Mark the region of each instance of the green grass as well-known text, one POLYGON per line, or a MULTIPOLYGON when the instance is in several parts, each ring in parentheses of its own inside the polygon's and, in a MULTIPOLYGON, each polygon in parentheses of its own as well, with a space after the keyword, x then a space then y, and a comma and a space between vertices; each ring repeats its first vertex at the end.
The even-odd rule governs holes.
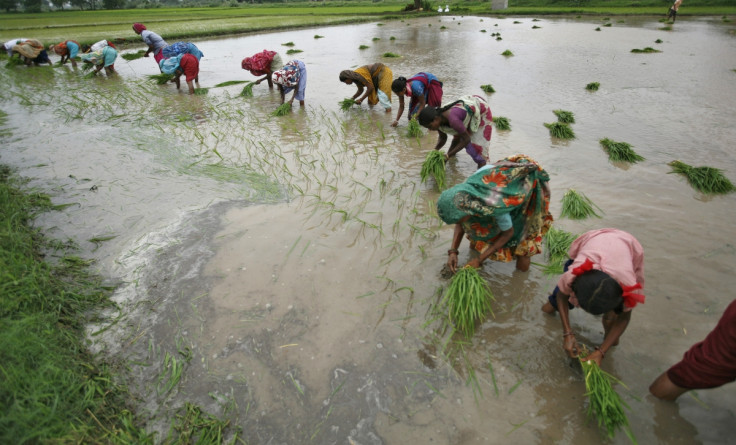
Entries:
POLYGON ((295 54, 303 52, 303 50, 295 49, 290 49, 286 51, 286 54, 289 55, 295 54))
POLYGON ((370 46, 364 45, 360 45, 359 48, 359 50, 362 50, 370 48, 370 46))
POLYGON ((552 123, 543 123, 549 130, 551 136, 561 139, 575 139, 575 134, 571 127, 567 124, 560 122, 556 122, 552 123))
POLYGON ((590 82, 592 83, 588 83, 585 88, 589 91, 596 91, 599 89, 600 85, 600 83, 598 82, 590 82))
POLYGON ((450 321, 455 324, 455 329, 467 338, 471 338, 475 332, 477 323, 482 320, 489 314, 493 315, 491 303, 494 299, 493 295, 488 284, 479 274, 475 268, 466 266, 458 270, 447 289, 442 304, 447 308, 450 321))
POLYGON ((585 219, 592 216, 600 218, 594 208, 601 209, 583 194, 578 192, 574 189, 569 189, 563 196, 561 203, 561 211, 560 218, 566 218, 577 220, 585 219))
POLYGON ((683 175, 691 186, 702 193, 707 194, 725 194, 733 192, 736 189, 729 179, 723 175, 723 170, 707 166, 693 167, 678 160, 674 160, 668 164, 673 170, 669 173, 674 173, 683 175))
POLYGON ((493 118, 493 122, 498 130, 511 130, 510 121, 508 118, 500 116, 494 116, 493 118))
POLYGON ((420 174, 421 182, 424 183, 430 176, 434 178, 438 190, 441 191, 445 189, 445 158, 443 153, 438 150, 430 150, 427 155, 421 169, 420 174))
POLYGON ((625 142, 618 142, 605 138, 599 141, 602 146, 604 147, 608 154, 611 161, 618 162, 636 163, 645 160, 645 158, 637 154, 631 147, 631 145, 625 142))
POLYGON ((553 110, 553 112, 556 116, 558 118, 558 122, 569 124, 575 123, 574 113, 570 111, 560 110, 553 110))
POLYGON ((197 95, 207 95, 209 90, 209 88, 195 88, 194 90, 194 94, 197 95))
POLYGON ((486 85, 481 85, 480 87, 484 92, 489 93, 494 93, 495 91, 495 90, 491 84, 484 84, 486 85))

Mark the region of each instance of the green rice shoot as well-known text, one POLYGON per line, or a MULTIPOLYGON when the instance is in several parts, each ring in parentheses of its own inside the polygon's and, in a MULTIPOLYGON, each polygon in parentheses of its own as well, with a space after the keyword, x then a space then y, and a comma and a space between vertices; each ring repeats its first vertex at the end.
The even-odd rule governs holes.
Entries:
POLYGON ((288 55, 295 54, 303 52, 303 50, 295 49, 290 49, 286 51, 287 56, 288 55))
POLYGON ((283 46, 285 46, 290 47, 295 46, 294 42, 290 42, 292 41, 285 43, 280 44, 283 46))
POLYGON ((568 252, 571 244, 576 239, 578 235, 566 231, 562 229, 558 229, 553 226, 547 232, 544 236, 545 251, 545 255, 547 259, 547 264, 542 267, 542 270, 545 275, 550 275, 554 276, 563 274, 564 264, 568 259, 568 252))
POLYGON ((585 219, 592 216, 600 218, 601 216, 596 213, 595 209, 602 210, 597 206, 587 197, 583 194, 578 192, 574 189, 568 189, 563 196, 561 203, 562 210, 560 216, 562 218, 566 217, 570 219, 577 220, 585 219))
POLYGON ((219 83, 214 86, 215 88, 228 86, 245 83, 249 81, 241 80, 235 80, 233 81, 228 81, 220 83, 219 83))
POLYGON ((508 118, 501 116, 494 116, 493 118, 493 122, 498 130, 511 130, 510 121, 508 118))
POLYGON ((486 85, 481 85, 480 87, 484 92, 489 93, 494 93, 495 91, 495 90, 491 84, 484 84, 486 85))
POLYGON ((248 84, 244 86, 240 94, 240 96, 245 97, 253 97, 253 88, 255 84, 255 82, 249 82, 248 84))
POLYGON ((422 136, 422 132, 421 127, 416 118, 417 117, 413 117, 413 118, 409 120, 409 123, 407 129, 407 135, 410 137, 418 137, 422 136))
POLYGON ((401 57, 401 56, 395 53, 391 52, 387 52, 383 54, 383 57, 388 58, 396 58, 401 57))
POLYGON ((585 378, 586 394, 588 401, 587 414, 589 418, 595 417, 599 427, 605 431, 609 439, 613 439, 617 431, 623 429, 633 443, 637 443, 631 430, 624 408, 630 409, 614 389, 612 382, 623 383, 599 367, 595 361, 591 360, 586 361, 582 355, 580 360, 585 378))
POLYGON ((324 36, 316 34, 315 36, 314 34, 314 39, 317 39, 324 38, 324 36))
POLYGON ((477 323, 489 314, 494 315, 490 304, 494 299, 492 292, 487 282, 483 279, 475 268, 467 266, 458 270, 447 289, 442 304, 447 308, 450 321, 454 323, 455 329, 463 334, 466 338, 470 338, 474 335, 477 323))
POLYGON ((589 91, 596 91, 599 89, 600 85, 600 83, 598 82, 590 82, 592 83, 588 83, 585 88, 589 91))
POLYGON ((513 53, 513 52, 507 49, 503 52, 500 54, 507 57, 515 55, 513 53))
POLYGON ((24 61, 19 57, 10 57, 6 63, 6 68, 10 68, 24 64, 24 61))
POLYGON ((575 134, 571 127, 567 124, 560 122, 556 122, 552 123, 543 123, 549 130, 551 136, 561 139, 575 139, 575 134))
POLYGON ((693 167, 678 160, 674 160, 668 164, 672 169, 671 173, 676 173, 685 176, 689 184, 695 189, 705 194, 726 194, 732 192, 736 189, 729 179, 723 175, 723 170, 707 166, 693 167))
POLYGON ((430 150, 427 155, 421 169, 420 173, 421 183, 424 183, 431 176, 433 177, 439 191, 444 190, 445 186, 445 156, 440 150, 430 150))
POLYGON ((662 51, 655 49, 651 47, 646 47, 642 49, 639 49, 635 48, 630 51, 632 53, 658 53, 662 51))
POLYGON ((604 147, 608 154, 610 160, 616 162, 623 162, 634 163, 645 160, 645 158, 637 154, 631 147, 631 145, 625 142, 618 142, 605 138, 599 141, 602 146, 604 147))
POLYGON ((143 57, 145 52, 145 50, 140 50, 134 53, 130 53, 122 54, 121 57, 125 60, 130 61, 138 59, 143 57))
POLYGON ((351 98, 347 98, 339 102, 339 105, 342 111, 346 111, 350 109, 351 107, 357 103, 355 99, 351 98))
POLYGON ((274 116, 278 117, 287 115, 291 110, 291 104, 288 102, 286 102, 282 104, 271 113, 273 117, 274 116))
POLYGON ((94 66, 91 62, 89 62, 83 61, 82 64, 81 68, 83 72, 91 70, 94 66))
POLYGON ((165 84, 174 78, 174 76, 169 74, 162 73, 158 74, 148 75, 148 79, 153 80, 159 85, 161 85, 165 84))
POLYGON ((194 90, 194 94, 197 95, 207 95, 209 90, 209 88, 195 88, 194 90))
POLYGON ((553 110, 553 113, 557 116, 558 120, 558 122, 570 124, 575 123, 574 113, 570 111, 568 111, 557 109, 559 110, 553 110))
POLYGON ((371 47, 370 46, 364 45, 360 45, 359 48, 361 50, 367 49, 371 47))

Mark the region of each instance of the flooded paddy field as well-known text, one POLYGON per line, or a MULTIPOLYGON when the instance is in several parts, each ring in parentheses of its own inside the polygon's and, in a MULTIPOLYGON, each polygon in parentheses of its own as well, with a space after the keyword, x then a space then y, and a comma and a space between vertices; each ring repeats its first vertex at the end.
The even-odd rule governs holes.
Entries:
MULTIPOLYGON (((644 246, 647 303, 637 308, 619 346, 609 352, 602 366, 629 386, 618 389, 629 406, 629 421, 639 443, 723 443, 733 434, 735 385, 684 396, 674 405, 648 396, 648 384, 712 329, 734 293, 736 195, 704 197, 670 171, 669 161, 718 167, 736 181, 736 106, 736 40, 732 26, 718 19, 680 19, 670 32, 654 19, 632 18, 605 20, 447 17, 313 29, 195 42, 204 53, 199 82, 210 90, 206 96, 188 96, 171 85, 157 86, 144 78, 159 71, 151 59, 117 60, 118 77, 86 79, 70 68, 3 68, 0 109, 6 113, 0 162, 15 167, 64 209, 43 216, 39 223, 52 237, 72 240, 110 282, 119 284, 109 322, 89 327, 91 346, 129 370, 131 387, 152 431, 166 432, 178 409, 187 401, 229 421, 247 444, 354 444, 597 443, 605 440, 595 423, 587 420, 583 376, 563 354, 560 322, 539 310, 556 281, 533 267, 527 274, 515 271, 512 264, 486 263, 481 271, 495 293, 494 317, 484 322, 470 342, 451 337, 436 318, 436 305, 448 280, 441 274, 453 231, 436 217, 434 184, 419 182, 420 167, 437 134, 407 138, 405 117, 398 128, 389 127, 395 116, 366 106, 340 112, 338 102, 356 91, 338 81, 339 71, 381 61, 402 77, 429 70, 443 81, 445 102, 465 94, 484 94, 479 85, 492 84, 496 92, 487 96, 494 115, 510 119, 511 131, 493 131, 491 160, 524 152, 549 171, 555 226, 574 233, 614 226, 633 233, 644 246), (281 119, 269 115, 278 106, 278 93, 257 85, 252 98, 239 97, 242 85, 214 88, 221 81, 253 79, 239 67, 242 58, 264 49, 278 50, 286 62, 287 42, 293 42, 309 72, 306 106, 281 119), (574 221, 558 218, 562 194, 571 187, 586 194, 602 211, 602 218, 574 221), (604 138, 627 142, 647 160, 633 165, 611 164, 598 141, 604 138), (556 108, 575 112, 574 141, 553 139, 543 124, 553 122, 556 108), (633 55, 631 48, 655 47, 661 53, 633 55), (584 89, 589 82, 601 83, 596 93, 584 89), (381 58, 388 51, 401 58, 381 58)), ((594 346, 603 340, 600 319, 574 310, 570 318, 580 341, 594 346)), ((462 151, 448 165, 448 184, 460 183, 476 166, 462 151)), ((621 433, 611 443, 629 442, 621 433)), ((459 261, 468 260, 464 242, 459 261)))

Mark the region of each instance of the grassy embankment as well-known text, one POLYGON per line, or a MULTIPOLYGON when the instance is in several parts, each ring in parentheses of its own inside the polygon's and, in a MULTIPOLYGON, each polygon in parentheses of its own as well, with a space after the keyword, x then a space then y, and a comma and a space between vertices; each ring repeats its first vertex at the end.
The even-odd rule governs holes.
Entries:
MULTIPOLYGON (((46 43, 72 38, 82 43, 91 43, 103 39, 140 45, 140 38, 131 29, 132 22, 141 22, 170 41, 296 28, 324 26, 411 17, 421 14, 436 15, 434 11, 419 13, 402 11, 409 0, 390 0, 377 3, 360 1, 253 5, 244 3, 238 7, 202 8, 165 8, 153 9, 49 12, 37 14, 0 14, 0 42, 19 37, 36 38, 46 43)), ((663 16, 671 2, 667 0, 590 0, 586 1, 562 0, 510 0, 510 8, 491 12, 489 1, 450 2, 453 14, 500 15, 640 15, 663 16)), ((736 15, 736 7, 731 0, 691 0, 682 6, 680 17, 699 15, 721 16, 736 15)))

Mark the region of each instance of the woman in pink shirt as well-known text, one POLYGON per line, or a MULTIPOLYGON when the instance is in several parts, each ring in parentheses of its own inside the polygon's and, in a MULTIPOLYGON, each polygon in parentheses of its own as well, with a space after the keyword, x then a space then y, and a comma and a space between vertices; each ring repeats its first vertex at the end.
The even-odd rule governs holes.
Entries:
POLYGON ((569 321, 569 310, 578 307, 594 315, 603 315, 602 320, 605 334, 603 342, 588 358, 596 361, 599 365, 606 352, 613 346, 617 345, 630 320, 631 310, 636 304, 644 302, 644 295, 638 293, 644 284, 643 267, 643 249, 640 243, 629 233, 614 228, 606 228, 586 232, 575 240, 570 247, 568 254, 571 259, 567 263, 554 291, 542 308, 544 312, 551 314, 559 312, 563 330, 563 346, 569 357, 577 357, 579 352, 576 340, 569 321))

